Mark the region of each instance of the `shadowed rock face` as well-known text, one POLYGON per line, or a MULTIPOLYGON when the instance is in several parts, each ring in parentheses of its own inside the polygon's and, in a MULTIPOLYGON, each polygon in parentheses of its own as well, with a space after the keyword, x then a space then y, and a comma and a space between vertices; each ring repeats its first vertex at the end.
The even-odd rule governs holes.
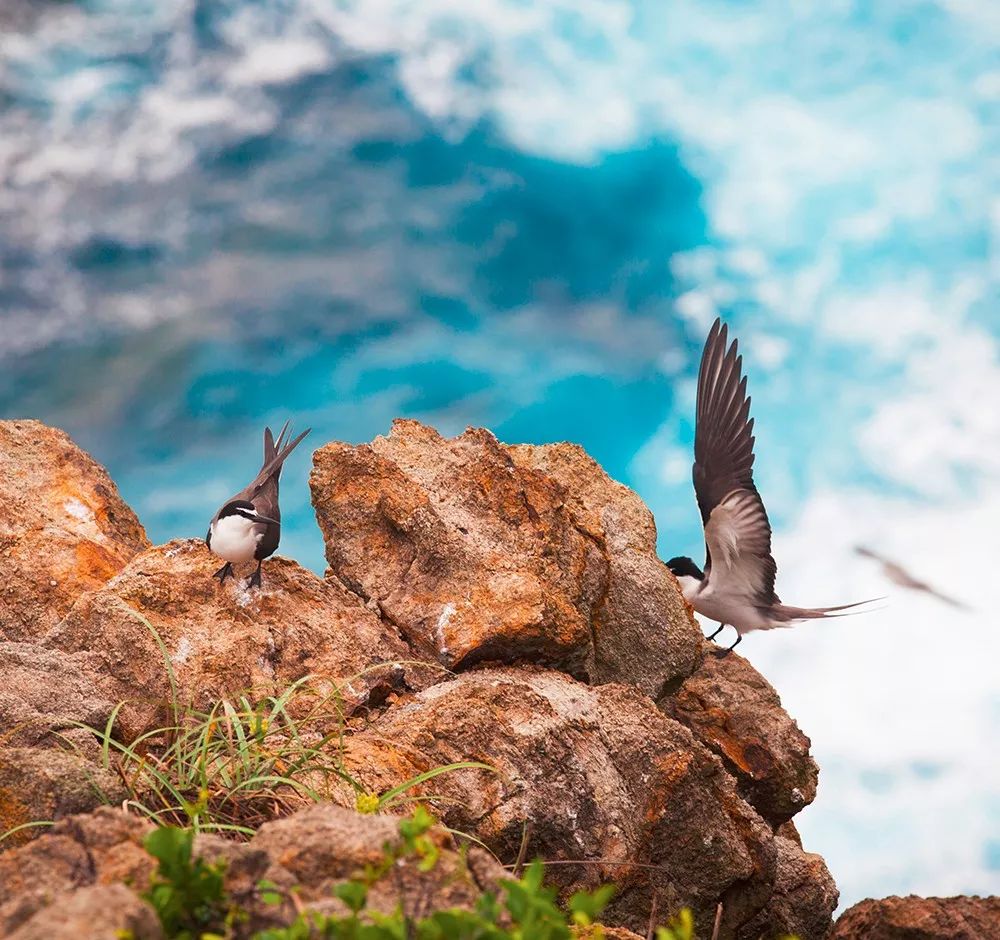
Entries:
POLYGON ((133 556, 150 545, 133 511, 123 502, 105 470, 60 431, 31 420, 0 421, 0 639, 19 640, 38 636, 57 622, 82 592, 93 589, 118 573, 133 556))
POLYGON ((120 734, 128 741, 167 715, 171 694, 166 654, 181 702, 206 707, 250 688, 262 695, 282 688, 307 675, 316 677, 315 687, 322 689, 324 679, 343 684, 348 707, 364 702, 376 688, 402 687, 410 667, 374 666, 414 659, 403 640, 334 579, 321 579, 290 560, 278 557, 268 561, 262 590, 247 590, 244 579, 228 580, 224 586, 211 577, 219 562, 199 540, 178 540, 143 552, 106 585, 81 597, 63 620, 44 640, 47 648, 77 655, 84 651, 97 658, 99 682, 109 700, 128 702, 120 713, 120 734))
POLYGON ((331 571, 353 590, 374 602, 417 648, 453 670, 485 660, 528 660, 552 665, 594 682, 629 681, 650 694, 658 694, 669 682, 692 671, 699 657, 700 636, 668 570, 655 557, 655 532, 650 515, 633 493, 612 481, 580 449, 561 444, 550 448, 506 447, 485 430, 474 428, 451 440, 414 421, 396 421, 389 436, 358 447, 330 443, 316 452, 310 484, 331 571))
POLYGON ((771 937, 794 936, 804 940, 825 938, 830 928, 832 913, 836 909, 839 893, 834 881, 821 856, 804 852, 797 840, 778 835, 774 841, 777 860, 774 888, 764 908, 736 933, 738 940, 758 940, 771 937))
POLYGON ((1000 936, 1000 897, 971 897, 963 896, 943 898, 900 897, 896 896, 875 900, 865 900, 853 906, 840 916, 830 936, 830 940, 960 940, 986 940, 1000 936))
POLYGON ((779 697, 771 686, 745 659, 734 653, 721 657, 712 654, 710 644, 706 644, 707 654, 694 674, 687 678, 676 692, 660 701, 663 711, 689 727, 697 739, 717 754, 736 779, 740 793, 775 827, 786 821, 815 799, 819 768, 809 754, 810 742, 782 707, 779 697))

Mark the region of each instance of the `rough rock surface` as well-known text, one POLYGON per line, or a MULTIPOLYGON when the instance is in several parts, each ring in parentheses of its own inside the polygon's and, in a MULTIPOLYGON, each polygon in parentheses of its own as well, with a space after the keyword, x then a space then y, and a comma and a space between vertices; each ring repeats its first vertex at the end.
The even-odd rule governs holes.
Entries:
POLYGON ((31 420, 0 421, 0 571, 0 639, 20 640, 38 636, 58 621, 82 592, 93 589, 115 575, 134 555, 149 546, 144 530, 130 508, 122 501, 115 486, 103 468, 79 448, 62 432, 31 420))
POLYGON ((54 746, 59 743, 55 731, 85 746, 84 739, 93 737, 79 734, 75 721, 94 727, 103 727, 115 704, 101 693, 100 658, 96 654, 84 652, 73 654, 47 649, 36 643, 0 642, 0 728, 6 729, 2 740, 6 746, 54 746))
MULTIPOLYGON (((156 864, 142 846, 142 840, 151 828, 149 824, 121 811, 103 807, 90 814, 72 816, 62 820, 45 834, 27 845, 0 854, 0 936, 5 936, 24 926, 37 914, 56 902, 61 906, 70 892, 82 887, 128 882, 138 891, 147 885, 156 864)), ((89 934, 66 932, 63 936, 81 937, 89 934)))
POLYGON ((829 940, 933 940, 987 940, 1000 937, 1000 896, 985 897, 963 896, 941 898, 903 897, 894 896, 876 900, 865 900, 848 909, 838 920, 829 940))
MULTIPOLYGON (((333 886, 383 859, 385 846, 399 844, 398 819, 389 815, 363 816, 342 807, 327 804, 313 806, 289 817, 264 825, 246 846, 204 837, 195 849, 208 859, 224 858, 227 862, 227 888, 251 914, 253 926, 260 927, 272 923, 288 923, 296 914, 291 902, 277 910, 260 902, 254 887, 263 879, 287 891, 295 885, 298 901, 306 908, 324 913, 346 914, 346 907, 330 893, 333 886)), ((505 872, 491 856, 480 848, 469 848, 464 865, 454 841, 444 830, 436 829, 430 833, 441 851, 439 862, 430 872, 420 872, 412 859, 397 867, 392 877, 382 879, 373 886, 367 900, 370 909, 390 914, 400 902, 411 916, 439 908, 472 908, 483 890, 494 890, 505 872)))
MULTIPOLYGON (((83 937, 115 937, 115 929, 133 929, 140 940, 155 940, 161 935, 153 912, 132 893, 146 890, 156 866, 141 844, 152 827, 143 820, 106 807, 93 814, 68 818, 46 835, 17 850, 0 855, 0 935, 55 940, 83 937), (93 933, 80 927, 88 913, 96 918, 93 933), (98 909, 100 902, 110 906, 106 912, 98 909)), ((298 911, 290 901, 278 906, 263 904, 256 886, 265 879, 284 890, 297 885, 296 898, 303 908, 328 913, 346 913, 346 908, 331 895, 331 888, 367 866, 381 862, 385 846, 399 843, 396 817, 364 816, 333 805, 316 805, 285 819, 264 825, 249 843, 237 843, 210 836, 199 836, 194 852, 209 861, 226 861, 226 892, 251 916, 237 928, 242 938, 264 927, 289 924, 298 911)), ((450 835, 440 829, 431 833, 441 852, 435 869, 422 873, 412 860, 393 869, 393 875, 376 883, 369 894, 369 908, 388 913, 400 903, 420 906, 409 913, 445 908, 473 906, 484 889, 494 891, 505 872, 486 852, 472 847, 463 859, 450 835)))
MULTIPOLYGON (((479 759, 498 772, 466 770, 440 775, 423 790, 441 797, 446 823, 481 838, 503 861, 512 862, 518 851, 525 821, 530 819, 529 853, 550 860, 587 860, 601 864, 552 867, 549 875, 568 890, 613 880, 621 886, 610 909, 610 922, 645 933, 654 892, 661 912, 692 906, 701 930, 708 935, 719 898, 726 904, 721 938, 732 938, 774 899, 778 847, 771 828, 738 795, 733 781, 716 758, 681 725, 663 715, 635 688, 613 684, 590 688, 560 673, 522 667, 475 670, 434 686, 393 707, 348 741, 347 766, 374 791, 380 792, 430 768, 458 760, 479 759)), ((831 909, 824 898, 820 911, 798 910, 814 898, 799 889, 782 902, 801 921, 829 919, 831 909)))
POLYGON ((797 841, 779 835, 774 840, 777 853, 777 868, 774 890, 767 904, 752 921, 741 928, 738 934, 739 940, 758 940, 771 937, 794 936, 802 940, 824 940, 830 929, 833 914, 840 894, 822 857, 817 854, 804 852, 797 841))
POLYGON ((819 769, 809 753, 810 742, 783 708, 775 690, 745 659, 734 653, 721 658, 709 652, 695 672, 684 681, 676 693, 661 700, 660 705, 665 712, 691 729, 695 737, 717 754, 736 779, 742 795, 763 817, 776 826, 786 821, 815 799, 819 769))
POLYGON ((600 547, 607 561, 607 584, 601 603, 594 609, 591 626, 593 646, 588 674, 592 682, 628 681, 652 695, 661 689, 665 680, 688 674, 700 657, 698 651, 701 636, 673 576, 657 556, 655 523, 651 512, 636 493, 613 479, 578 445, 563 443, 542 446, 520 445, 508 448, 517 466, 543 473, 559 484, 576 527, 600 547))
POLYGON ((58 904, 50 905, 9 936, 9 940, 77 940, 82 937, 91 940, 120 940, 123 936, 139 938, 143 940, 161 940, 163 934, 156 913, 150 906, 122 884, 86 887, 75 892, 58 904))
MULTIPOLYGON (((78 753, 52 748, 34 748, 0 747, 0 833, 34 822, 58 820, 65 816, 86 811, 109 801, 120 801, 125 796, 120 780, 78 753)), ((10 836, 0 848, 26 841, 39 834, 41 830, 33 827, 24 829, 10 836)))
POLYGON ((673 680, 692 672, 700 654, 700 635, 667 569, 654 557, 651 519, 634 494, 614 483, 577 448, 508 448, 483 429, 472 429, 451 440, 414 421, 396 421, 390 435, 356 447, 333 442, 316 451, 310 484, 331 571, 353 590, 374 602, 417 648, 453 669, 492 659, 541 661, 595 681, 630 681, 654 696, 673 680), (565 487, 578 478, 586 486, 572 498, 565 487))
POLYGON ((86 651, 100 658, 99 670, 106 699, 129 702, 119 715, 120 735, 129 741, 156 721, 165 721, 171 696, 169 672, 152 626, 164 645, 181 702, 209 707, 221 698, 252 689, 261 694, 279 689, 307 675, 316 677, 315 685, 337 681, 349 705, 366 701, 373 692, 404 683, 409 671, 426 672, 425 667, 373 667, 379 663, 412 661, 414 656, 404 642, 334 579, 322 579, 288 559, 274 557, 265 564, 263 590, 248 590, 243 578, 222 585, 211 577, 219 562, 199 540, 178 540, 143 552, 105 586, 82 596, 45 641, 48 647, 70 653, 86 651))

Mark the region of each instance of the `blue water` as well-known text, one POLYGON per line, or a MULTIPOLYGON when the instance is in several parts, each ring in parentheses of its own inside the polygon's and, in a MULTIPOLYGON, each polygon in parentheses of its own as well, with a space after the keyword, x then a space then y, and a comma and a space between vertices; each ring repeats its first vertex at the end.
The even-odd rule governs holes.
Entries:
MULTIPOLYGON (((89 0, 72 4, 15 4, 0 15, 0 416, 33 416, 63 427, 108 467, 154 541, 202 533, 217 504, 256 471, 263 424, 313 426, 310 442, 370 440, 399 415, 422 419, 449 433, 482 424, 508 442, 576 441, 648 502, 659 523, 661 552, 700 555, 700 530, 690 488, 693 378, 707 325, 721 313, 744 342, 758 428, 758 476, 779 538, 782 593, 791 600, 824 602, 885 593, 886 584, 851 553, 858 539, 898 553, 927 577, 944 556, 986 565, 1000 518, 1000 422, 987 403, 1000 397, 995 230, 999 23, 988 7, 966 3, 595 3, 279 0, 236 2, 89 0)), ((811 848, 825 853, 848 901, 867 894, 997 890, 999 768, 983 751, 1000 715, 995 678, 984 664, 945 666, 940 609, 905 597, 862 632, 785 634, 749 639, 750 651, 812 738, 828 783, 801 822, 811 848), (975 718, 967 735, 914 731, 931 682, 975 718), (900 632, 922 637, 910 666, 887 669, 872 649, 892 655, 900 632), (871 721, 877 694, 905 707, 898 727, 871 721)), ((306 452, 292 458, 283 479, 283 551, 321 572, 322 545, 309 504, 306 452)))

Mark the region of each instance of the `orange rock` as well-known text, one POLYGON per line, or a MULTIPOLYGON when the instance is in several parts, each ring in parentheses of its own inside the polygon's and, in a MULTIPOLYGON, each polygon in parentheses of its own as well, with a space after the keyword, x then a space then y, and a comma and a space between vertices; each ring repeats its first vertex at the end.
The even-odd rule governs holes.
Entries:
POLYGON ((830 940, 942 940, 994 940, 1000 936, 1000 896, 978 897, 971 896, 939 897, 894 896, 881 899, 862 901, 845 911, 838 920, 830 936, 830 940))
POLYGON ((0 572, 0 639, 24 639, 41 636, 61 618, 81 593, 97 587, 121 570, 130 559, 149 545, 144 531, 131 509, 123 502, 105 470, 60 431, 30 420, 0 421, 0 572))
POLYGON ((668 714, 690 728, 698 739, 716 753, 736 779, 741 793, 774 827, 786 821, 815 799, 819 769, 810 755, 810 740, 784 710, 776 691, 747 661, 735 653, 722 657, 713 654, 711 644, 705 643, 708 652, 699 668, 683 682, 678 691, 660 700, 660 707, 668 714))
POLYGON ((653 695, 694 668, 700 656, 700 634, 682 600, 673 577, 655 556, 655 530, 649 513, 635 494, 613 481, 577 447, 505 447, 486 430, 472 429, 451 440, 414 421, 395 421, 391 434, 364 445, 328 444, 315 453, 310 485, 331 571, 350 588, 377 605, 385 618, 398 627, 415 648, 456 670, 487 660, 547 663, 594 682, 629 681, 653 695))
POLYGON ((734 783, 716 758, 681 725, 660 713, 649 699, 630 686, 613 684, 590 687, 558 672, 522 667, 472 670, 406 698, 348 739, 344 765, 372 791, 382 792, 432 768, 463 760, 480 760, 496 771, 464 770, 437 775, 418 792, 436 796, 446 824, 480 838, 503 862, 514 862, 528 824, 528 856, 563 863, 549 867, 547 875, 567 892, 612 881, 620 887, 608 911, 608 922, 645 934, 654 893, 663 914, 688 906, 694 910, 701 935, 709 936, 718 899, 726 898, 723 938, 731 939, 739 927, 757 917, 774 896, 777 852, 773 831, 737 794, 734 783))

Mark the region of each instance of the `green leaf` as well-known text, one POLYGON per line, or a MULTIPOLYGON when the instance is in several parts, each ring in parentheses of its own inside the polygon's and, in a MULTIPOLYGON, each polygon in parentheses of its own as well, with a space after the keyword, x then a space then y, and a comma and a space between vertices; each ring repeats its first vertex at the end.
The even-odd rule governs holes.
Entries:
POLYGON ((344 902, 355 915, 365 907, 367 900, 367 885, 357 881, 348 881, 334 887, 333 891, 334 895, 344 902))

